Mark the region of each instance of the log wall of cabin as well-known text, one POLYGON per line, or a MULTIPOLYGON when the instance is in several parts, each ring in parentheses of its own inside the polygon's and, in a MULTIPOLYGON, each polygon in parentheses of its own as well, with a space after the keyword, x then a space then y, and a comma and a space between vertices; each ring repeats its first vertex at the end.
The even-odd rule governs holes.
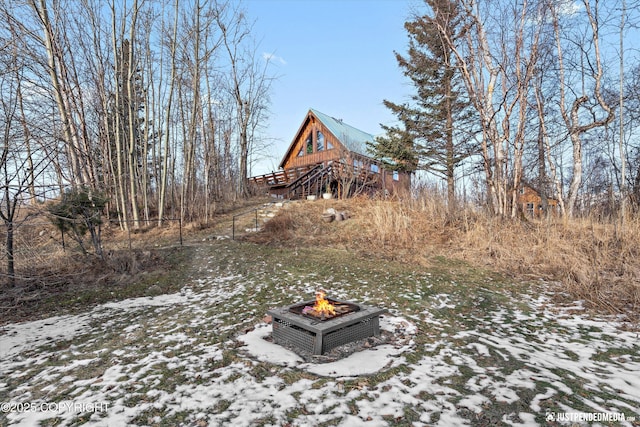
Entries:
POLYGON ((398 172, 397 179, 394 179, 394 175, 393 171, 385 170, 384 183, 384 187, 389 193, 394 194, 401 194, 409 191, 411 186, 411 174, 404 172, 398 172))

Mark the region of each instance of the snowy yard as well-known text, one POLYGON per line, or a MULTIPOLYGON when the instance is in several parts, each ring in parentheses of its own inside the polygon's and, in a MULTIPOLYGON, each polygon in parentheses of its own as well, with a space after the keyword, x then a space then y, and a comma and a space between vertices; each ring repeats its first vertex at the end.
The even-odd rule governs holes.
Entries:
POLYGON ((566 416, 600 417, 601 422, 585 421, 585 425, 640 425, 640 387, 640 343, 638 333, 615 321, 587 316, 580 303, 562 306, 553 304, 546 284, 512 284, 483 272, 459 267, 428 270, 355 259, 345 253, 284 250, 265 252, 250 244, 218 242, 195 249, 193 277, 179 293, 103 304, 85 312, 0 327, 0 425, 88 425, 301 426, 340 425, 348 426, 425 425, 571 425, 566 416), (302 361, 294 354, 263 339, 271 329, 261 321, 267 309, 310 298, 317 288, 328 289, 332 297, 384 307, 391 312, 382 319, 382 327, 403 333, 406 339, 396 346, 377 346, 333 363, 317 364, 302 361))

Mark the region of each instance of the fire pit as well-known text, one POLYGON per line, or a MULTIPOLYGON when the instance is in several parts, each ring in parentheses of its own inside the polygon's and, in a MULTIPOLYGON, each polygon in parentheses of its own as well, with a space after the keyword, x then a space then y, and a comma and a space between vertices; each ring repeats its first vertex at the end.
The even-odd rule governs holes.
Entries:
POLYGON ((309 301, 267 311, 272 317, 273 330, 272 335, 274 342, 279 344, 288 345, 310 354, 321 355, 336 347, 352 342, 380 334, 379 321, 379 316, 388 310, 362 304, 358 304, 330 299, 326 299, 324 291, 317 291, 315 301, 309 301))

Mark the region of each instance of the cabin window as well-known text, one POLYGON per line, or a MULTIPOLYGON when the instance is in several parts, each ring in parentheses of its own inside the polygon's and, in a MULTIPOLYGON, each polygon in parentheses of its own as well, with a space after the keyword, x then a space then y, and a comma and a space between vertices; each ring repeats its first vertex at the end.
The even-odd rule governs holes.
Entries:
POLYGON ((329 150, 334 148, 334 147, 330 141, 328 140, 326 140, 326 149, 329 150))
POLYGON ((316 142, 317 140, 317 151, 323 151, 325 148, 325 141, 323 133, 321 131, 317 131, 316 138, 317 136, 316 142))
POLYGON ((399 181, 399 172, 396 170, 397 171, 393 171, 393 181, 399 181))
POLYGON ((532 217, 534 216, 534 204, 532 203, 527 203, 527 214, 532 217))
POLYGON ((299 151, 297 155, 297 157, 300 157, 304 155, 304 147, 301 147, 299 150, 299 151))
POLYGON ((313 147, 312 134, 310 133, 307 138, 305 142, 306 152, 306 154, 312 154, 313 152, 313 147))
POLYGON ((358 159, 354 159, 353 162, 354 168, 362 168, 364 165, 363 161, 358 159))
POLYGON ((524 194, 525 192, 524 187, 520 187, 519 192, 520 194, 524 194))
POLYGON ((376 164, 372 163, 370 166, 371 172, 374 173, 378 173, 379 171, 379 166, 376 164))

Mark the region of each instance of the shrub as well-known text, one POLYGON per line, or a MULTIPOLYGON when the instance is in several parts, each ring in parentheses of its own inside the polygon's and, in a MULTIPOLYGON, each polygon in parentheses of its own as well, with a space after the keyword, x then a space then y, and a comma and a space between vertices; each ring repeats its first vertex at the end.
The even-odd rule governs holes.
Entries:
POLYGON ((52 223, 63 233, 70 234, 73 239, 78 243, 84 254, 88 253, 84 244, 83 237, 88 231, 96 254, 102 257, 101 231, 102 217, 102 213, 108 200, 104 194, 84 187, 82 188, 69 190, 64 193, 58 202, 50 205, 48 209, 52 223))

